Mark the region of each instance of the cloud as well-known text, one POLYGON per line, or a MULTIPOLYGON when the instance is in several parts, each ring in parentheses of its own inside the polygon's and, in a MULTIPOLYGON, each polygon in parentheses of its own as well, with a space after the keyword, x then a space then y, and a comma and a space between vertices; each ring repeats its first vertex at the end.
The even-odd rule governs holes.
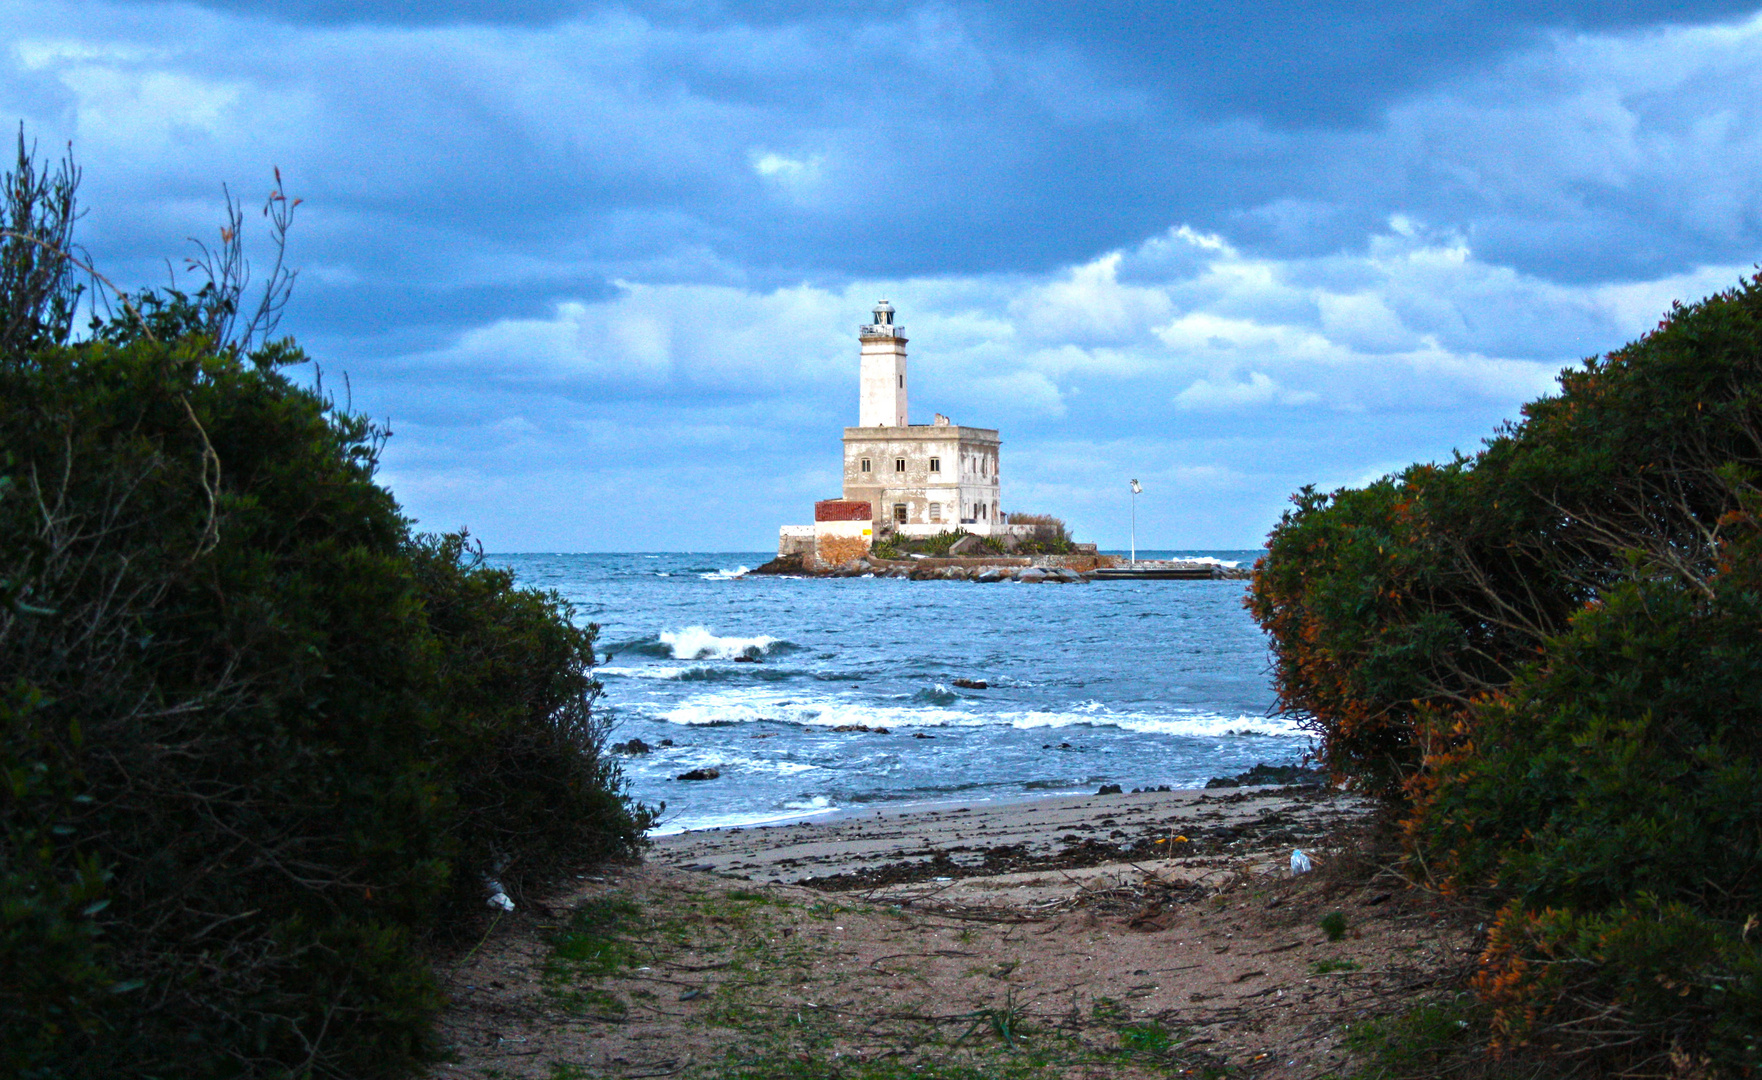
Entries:
POLYGON ((1252 541, 1295 485, 1471 445, 1569 363, 1642 333, 1671 302, 1732 285, 1762 247, 1762 20, 1737 3, 1358 5, 1201 3, 1135 10, 1131 19, 1049 2, 626 4, 231 0, 191 4, 47 1, 0 10, 0 103, 46 148, 70 139, 87 175, 81 238, 113 278, 147 283, 217 221, 222 183, 253 205, 278 164, 303 205, 290 254, 306 271, 285 325, 350 383, 361 406, 395 421, 391 474, 420 516, 485 521, 508 540, 568 546, 541 508, 576 484, 632 511, 579 543, 666 547, 646 485, 710 491, 730 509, 692 524, 738 547, 759 543, 789 501, 825 494, 836 431, 854 409, 852 330, 878 295, 893 298, 912 337, 914 401, 967 422, 1002 426, 1012 472, 1044 509, 1063 499, 1106 520, 1115 471, 1155 476, 1192 500, 1166 526, 1252 541))
MULTIPOLYGON (((1226 535, 1250 543, 1291 490, 1312 482, 1387 472, 1390 459, 1435 459, 1473 446, 1522 401, 1550 391, 1557 370, 1578 358, 1567 348, 1537 353, 1542 339, 1503 326, 1574 328, 1610 348, 1652 326, 1675 290, 1692 281, 1735 280, 1738 268, 1702 268, 1694 277, 1616 287, 1559 285, 1485 262, 1463 239, 1406 219, 1369 238, 1362 252, 1291 261, 1249 255, 1214 234, 1177 226, 1139 246, 1041 275, 962 275, 853 283, 837 290, 806 284, 770 289, 624 282, 603 299, 563 301, 542 316, 485 323, 440 349, 404 356, 394 366, 423 426, 414 437, 492 448, 484 459, 524 478, 525 463, 596 459, 641 446, 646 468, 676 467, 687 478, 709 461, 725 462, 735 483, 766 494, 732 512, 761 531, 812 499, 835 494, 838 429, 855 419, 856 325, 878 295, 892 298, 911 341, 913 419, 924 422, 932 410, 1004 433, 1010 505, 1105 513, 1113 473, 1154 477, 1162 491, 1181 493, 1182 517, 1148 507, 1146 523, 1191 529, 1188 544, 1226 535), (1077 296, 1098 297, 1096 322, 1083 319, 1077 296), (1090 439, 1078 458, 1051 449, 1090 439), (1110 345, 1091 345, 1099 324, 1110 345)), ((393 450, 400 478, 444 504, 457 489, 423 487, 425 467, 393 450)), ((452 476, 446 452, 432 466, 452 476)))
POLYGON ((1264 404, 1301 405, 1315 401, 1319 396, 1312 392, 1293 393, 1282 388, 1262 372, 1250 372, 1246 381, 1213 381, 1206 379, 1197 380, 1174 397, 1175 404, 1184 409, 1225 409, 1264 404))

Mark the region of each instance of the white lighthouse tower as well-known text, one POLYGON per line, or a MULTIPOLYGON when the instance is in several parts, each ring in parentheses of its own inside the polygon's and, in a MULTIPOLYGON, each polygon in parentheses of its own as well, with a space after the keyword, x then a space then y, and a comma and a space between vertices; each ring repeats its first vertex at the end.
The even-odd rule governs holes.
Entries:
POLYGON ((932 536, 957 531, 980 536, 1007 536, 1011 529, 1001 511, 999 467, 1001 442, 997 430, 962 426, 938 412, 929 423, 909 424, 905 329, 894 322, 894 307, 882 299, 873 308, 873 323, 860 325, 859 425, 843 429, 844 467, 842 498, 817 501, 813 526, 782 526, 779 538, 778 556, 803 555, 808 566, 842 565, 868 552, 873 541, 889 536, 932 536))
POLYGON ((878 302, 873 311, 873 323, 859 328, 861 345, 859 427, 908 427, 906 339, 903 335, 903 327, 894 323, 894 308, 884 299, 878 302))

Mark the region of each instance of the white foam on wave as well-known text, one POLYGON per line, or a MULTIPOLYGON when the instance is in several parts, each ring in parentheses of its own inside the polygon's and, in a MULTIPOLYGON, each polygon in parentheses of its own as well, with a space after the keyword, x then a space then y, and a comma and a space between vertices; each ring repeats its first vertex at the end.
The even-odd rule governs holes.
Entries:
POLYGON ((1206 565, 1213 565, 1225 568, 1237 568, 1240 562, 1231 560, 1223 560, 1207 556, 1187 556, 1185 557, 1178 557, 1173 561, 1206 565))
POLYGON ((725 777, 740 774, 772 778, 789 777, 823 770, 822 765, 781 757, 745 752, 740 748, 725 746, 677 746, 655 748, 651 753, 624 761, 623 766, 626 773, 666 779, 688 770, 702 768, 715 768, 721 770, 725 777))
POLYGON ((1283 738, 1308 738, 1309 734, 1288 718, 1256 716, 1226 716, 1214 713, 1194 712, 1167 714, 1139 713, 1115 713, 1105 710, 1080 709, 1072 712, 1033 711, 998 715, 997 721, 1006 720, 1017 729, 1058 728, 1083 725, 1115 727, 1134 732, 1199 737, 1257 736, 1283 738))
POLYGON ((623 666, 601 666, 594 669, 595 676, 609 676, 651 679, 678 679, 693 668, 660 666, 638 668, 623 666))
POLYGON ((1230 716, 1194 710, 1178 710, 1166 713, 1116 712, 1098 701, 1082 701, 1060 710, 978 712, 958 707, 922 706, 879 706, 835 698, 804 698, 801 694, 769 688, 740 688, 698 695, 658 714, 657 719, 684 725, 731 724, 770 721, 817 727, 857 726, 909 728, 1009 726, 1022 730, 1079 726, 1107 726, 1140 733, 1196 737, 1255 736, 1281 738, 1309 738, 1309 733, 1287 718, 1243 715, 1230 716))
POLYGON ((711 658, 731 659, 754 650, 763 651, 777 643, 779 639, 764 635, 752 637, 725 637, 714 634, 708 627, 692 626, 678 631, 662 631, 657 640, 670 648, 675 659, 687 660, 711 658))
POLYGON ((807 803, 790 802, 783 811, 680 814, 648 832, 651 837, 667 836, 695 830, 759 826, 800 820, 837 812, 840 808, 832 804, 823 797, 816 797, 807 803))
POLYGON ((742 576, 749 572, 749 568, 743 565, 733 569, 722 569, 703 573, 699 576, 705 580, 731 580, 742 576))
POLYGON ((782 691, 763 689, 739 689, 698 695, 657 715, 660 720, 687 725, 695 725, 775 721, 806 726, 831 727, 846 725, 887 726, 944 726, 978 718, 973 714, 957 709, 905 706, 877 706, 839 699, 812 699, 782 691))

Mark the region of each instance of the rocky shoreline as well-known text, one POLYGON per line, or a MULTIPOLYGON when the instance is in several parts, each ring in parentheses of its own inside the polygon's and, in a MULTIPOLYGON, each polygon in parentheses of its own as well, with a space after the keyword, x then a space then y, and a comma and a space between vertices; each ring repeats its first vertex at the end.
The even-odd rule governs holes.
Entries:
MULTIPOLYGON (((1117 566, 1121 560, 1111 556, 1082 555, 1014 557, 919 557, 895 561, 864 556, 831 567, 809 559, 805 554, 796 553, 780 556, 740 576, 775 576, 817 578, 881 577, 919 581, 932 580, 958 580, 986 583, 1005 582, 1059 584, 1092 582, 1095 570, 1117 566)), ((1252 575, 1248 568, 1208 565, 1212 579, 1247 579, 1252 575)))

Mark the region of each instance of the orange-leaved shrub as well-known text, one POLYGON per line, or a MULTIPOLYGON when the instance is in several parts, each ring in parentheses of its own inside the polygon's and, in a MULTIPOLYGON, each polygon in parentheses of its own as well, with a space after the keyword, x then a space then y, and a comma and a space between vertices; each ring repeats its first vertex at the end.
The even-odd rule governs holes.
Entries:
POLYGON ((1762 542, 1756 527, 1762 452, 1762 283, 1755 279, 1691 306, 1678 305, 1650 335, 1561 376, 1561 393, 1532 403, 1474 455, 1412 468, 1362 489, 1300 494, 1270 538, 1249 605, 1273 639, 1281 705, 1316 730, 1329 768, 1404 812, 1415 871, 1499 908, 1475 986, 1493 1007, 1495 1042, 1502 1048, 1546 1044, 1599 1071, 1698 1070, 1707 1075, 1754 1075, 1762 1046, 1762 542))

